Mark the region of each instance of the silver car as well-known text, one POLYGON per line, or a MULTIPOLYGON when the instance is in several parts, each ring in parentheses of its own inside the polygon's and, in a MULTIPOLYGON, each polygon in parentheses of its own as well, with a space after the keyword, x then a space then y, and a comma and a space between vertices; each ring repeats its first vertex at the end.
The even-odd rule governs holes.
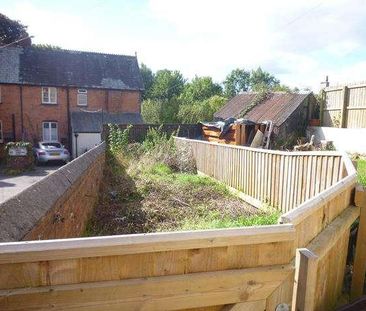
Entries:
POLYGON ((34 148, 34 153, 35 159, 37 163, 45 163, 49 161, 62 161, 66 163, 69 162, 70 158, 70 154, 68 151, 61 143, 57 142, 38 142, 34 148))

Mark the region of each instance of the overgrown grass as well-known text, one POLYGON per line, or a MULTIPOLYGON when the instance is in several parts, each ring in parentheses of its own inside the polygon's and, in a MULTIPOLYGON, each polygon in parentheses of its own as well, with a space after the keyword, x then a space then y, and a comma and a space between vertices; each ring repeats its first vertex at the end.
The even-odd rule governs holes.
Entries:
POLYGON ((359 160, 358 160, 357 164, 358 178, 358 182, 364 186, 366 186, 366 161, 365 159, 361 159, 359 160))
POLYGON ((163 163, 157 163, 146 169, 140 170, 139 173, 143 175, 147 178, 157 181, 161 181, 180 186, 199 187, 210 187, 214 191, 223 195, 229 196, 230 194, 227 187, 224 184, 214 180, 211 178, 191 173, 179 172, 175 172, 167 165, 163 163))
POLYGON ((251 206, 232 194, 224 184, 207 177, 197 175, 191 151, 183 146, 177 147, 171 137, 162 134, 155 130, 148 135, 146 142, 139 144, 127 145, 120 144, 120 136, 126 133, 120 133, 110 141, 117 141, 114 148, 110 148, 107 158, 99 204, 87 229, 86 235, 105 235, 169 231, 235 227, 246 226, 276 224, 279 216, 279 212, 266 208, 260 210, 251 206))
POLYGON ((244 216, 240 216, 234 219, 228 216, 223 216, 218 212, 210 212, 204 217, 190 219, 186 219, 183 223, 181 227, 182 230, 212 229, 225 228, 236 227, 255 226, 276 224, 280 213, 277 211, 273 211, 267 214, 254 215, 248 217, 244 216))

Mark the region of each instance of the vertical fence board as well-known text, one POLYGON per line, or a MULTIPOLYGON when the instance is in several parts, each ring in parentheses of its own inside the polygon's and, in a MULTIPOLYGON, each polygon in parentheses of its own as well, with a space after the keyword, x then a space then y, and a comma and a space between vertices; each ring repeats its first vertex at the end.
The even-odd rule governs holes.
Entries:
POLYGON ((283 212, 287 212, 334 184, 344 177, 345 166, 341 160, 341 155, 337 153, 315 152, 294 153, 255 149, 186 139, 176 138, 178 140, 185 140, 192 148, 193 154, 196 160, 198 171, 210 176, 250 196, 258 201, 275 207, 283 212))

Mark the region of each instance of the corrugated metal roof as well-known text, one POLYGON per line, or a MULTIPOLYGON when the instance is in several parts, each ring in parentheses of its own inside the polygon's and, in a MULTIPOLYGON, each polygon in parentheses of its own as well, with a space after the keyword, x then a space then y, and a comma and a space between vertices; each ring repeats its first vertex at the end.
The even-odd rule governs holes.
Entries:
POLYGON ((219 111, 214 114, 214 117, 217 118, 226 119, 231 117, 238 118, 243 109, 249 105, 255 97, 257 93, 244 93, 236 96, 229 100, 219 111))
POLYGON ((258 104, 244 116, 240 116, 240 112, 244 111, 252 102, 257 94, 258 93, 246 93, 240 94, 229 100, 225 106, 219 111, 215 115, 216 118, 221 118, 225 119, 231 117, 237 118, 242 117, 257 122, 269 120, 273 121, 275 125, 280 126, 296 109, 311 93, 302 94, 296 93, 291 94, 289 93, 276 92, 274 93, 270 93, 267 99, 258 104))
POLYGON ((130 90, 143 90, 144 87, 136 56, 132 56, 108 54, 66 50, 29 47, 25 48, 17 47, 0 49, 0 83, 9 83, 39 85, 54 86, 70 86, 92 88, 130 90))

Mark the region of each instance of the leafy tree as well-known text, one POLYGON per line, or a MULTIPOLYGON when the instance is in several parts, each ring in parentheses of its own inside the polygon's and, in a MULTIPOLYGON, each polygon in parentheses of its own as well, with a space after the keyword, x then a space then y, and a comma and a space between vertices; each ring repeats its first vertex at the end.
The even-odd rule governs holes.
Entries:
POLYGON ((145 90, 143 96, 144 99, 149 98, 150 91, 154 81, 154 74, 151 69, 146 66, 146 65, 142 63, 140 67, 140 69, 144 85, 145 90))
POLYGON ((27 26, 25 26, 18 21, 12 20, 6 16, 0 13, 0 46, 1 46, 13 43, 12 46, 31 46, 31 40, 27 31, 27 26), (22 41, 15 42, 19 40, 22 41))
POLYGON ((151 100, 152 99, 147 99, 142 102, 141 111, 142 116, 144 121, 147 123, 155 124, 159 124, 160 123, 161 105, 162 104, 157 101, 151 100))
POLYGON ((61 50, 61 47, 59 46, 57 46, 49 44, 32 44, 32 48, 33 47, 41 49, 46 49, 57 50, 61 50))
POLYGON ((225 103, 227 99, 221 96, 215 95, 210 98, 203 101, 195 102, 190 104, 182 105, 180 107, 178 115, 178 118, 181 123, 196 123, 204 121, 212 121, 214 118, 214 113, 218 111, 225 103))
POLYGON ((264 89, 267 89, 272 90, 272 89, 280 84, 280 81, 274 77, 274 76, 267 72, 262 70, 259 66, 256 70, 252 70, 250 74, 250 87, 252 91, 260 91, 264 89))
POLYGON ((213 82, 211 77, 196 77, 192 81, 186 84, 182 93, 180 97, 182 104, 187 104, 207 99, 215 95, 222 95, 222 87, 218 84, 213 82))
POLYGON ((250 72, 249 72, 244 69, 237 68, 237 69, 232 70, 230 74, 228 75, 227 76, 223 83, 224 85, 225 91, 225 95, 229 98, 231 98, 243 91, 248 91, 250 84, 250 72))
POLYGON ((143 118, 146 123, 158 124, 169 123, 178 123, 179 102, 176 97, 169 101, 165 100, 160 100, 148 99, 142 102, 142 111, 141 113, 143 118))
POLYGON ((184 79, 182 74, 178 71, 172 71, 166 69, 160 70, 156 72, 150 91, 149 98, 156 100, 166 100, 168 101, 175 97, 178 97, 182 92, 184 88, 185 83, 185 79, 184 79))

